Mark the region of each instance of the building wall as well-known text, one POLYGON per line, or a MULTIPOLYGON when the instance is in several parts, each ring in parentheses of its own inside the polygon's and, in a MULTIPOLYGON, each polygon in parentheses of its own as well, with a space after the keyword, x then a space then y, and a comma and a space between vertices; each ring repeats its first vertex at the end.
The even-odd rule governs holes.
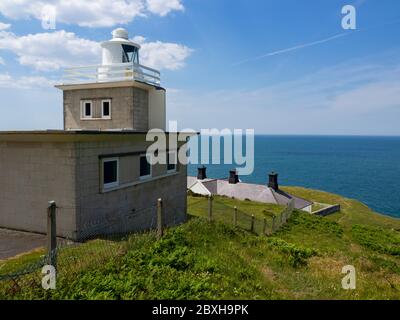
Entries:
POLYGON ((154 128, 159 129, 166 130, 166 94, 165 90, 153 88, 149 92, 149 128, 154 128))
POLYGON ((64 129, 97 129, 101 130, 112 129, 127 129, 141 131, 147 131, 149 127, 149 103, 148 92, 144 89, 132 87, 121 87, 117 88, 106 88, 92 89, 70 90, 64 90, 63 98, 64 102, 64 129), (94 113, 95 119, 85 120, 81 120, 81 100, 93 100, 94 113), (101 115, 101 99, 111 99, 111 119, 98 119, 101 115))
POLYGON ((73 143, 29 142, 0 142, 0 227, 42 233, 46 233, 48 201, 54 200, 59 208, 57 216, 58 235, 68 237, 73 236, 73 232, 76 228, 75 205, 75 148, 73 143))
POLYGON ((141 89, 137 88, 133 88, 133 128, 138 131, 144 132, 149 130, 149 95, 148 91, 141 89))
POLYGON ((103 142, 82 142, 78 144, 77 186, 78 218, 78 238, 85 238, 91 234, 136 232, 156 228, 156 205, 159 198, 163 198, 165 225, 174 225, 186 221, 186 185, 187 167, 180 165, 177 173, 167 174, 166 165, 156 165, 152 171, 152 178, 146 181, 139 181, 139 155, 128 155, 124 156, 120 154, 145 151, 147 147, 146 143, 125 141, 103 142), (110 157, 120 157, 120 183, 125 185, 109 191, 102 191, 101 155, 110 155, 110 157))

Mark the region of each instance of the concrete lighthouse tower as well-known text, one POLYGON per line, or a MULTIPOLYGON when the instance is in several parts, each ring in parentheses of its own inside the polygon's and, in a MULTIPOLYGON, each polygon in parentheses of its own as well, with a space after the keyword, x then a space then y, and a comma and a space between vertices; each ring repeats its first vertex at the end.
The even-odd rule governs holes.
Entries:
POLYGON ((112 39, 101 43, 102 53, 100 65, 66 69, 62 85, 56 86, 64 92, 64 130, 110 130, 114 131, 119 130, 129 131, 146 132, 151 129, 166 129, 166 114, 165 89, 161 87, 160 71, 141 65, 139 56, 140 46, 129 39, 128 32, 121 27, 112 31, 112 39))

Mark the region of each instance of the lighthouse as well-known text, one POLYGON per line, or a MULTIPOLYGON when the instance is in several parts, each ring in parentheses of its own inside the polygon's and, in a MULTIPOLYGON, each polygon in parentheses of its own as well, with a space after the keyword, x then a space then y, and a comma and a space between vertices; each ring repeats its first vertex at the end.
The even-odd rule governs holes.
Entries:
POLYGON ((140 59, 140 45, 130 40, 127 30, 120 28, 112 31, 112 38, 101 43, 101 53, 98 58, 99 64, 69 68, 64 71, 64 75, 57 88, 63 91, 63 130, 0 132, 0 195, 7 195, 0 198, 0 228, 47 233, 46 207, 49 201, 55 201, 57 208, 57 235, 83 241, 88 236, 130 233, 154 228, 157 215, 157 205, 163 202, 163 225, 171 226, 185 222, 187 215, 186 204, 187 168, 185 162, 175 163, 170 159, 177 159, 184 141, 170 144, 160 151, 168 154, 164 163, 153 163, 148 161, 148 148, 154 143, 156 136, 152 129, 166 130, 166 90, 161 86, 160 71, 143 65, 140 59))
MULTIPOLYGON (((102 51, 102 66, 99 70, 98 75, 98 81, 107 81, 108 79, 131 78, 146 82, 146 78, 143 69, 140 65, 139 60, 139 55, 140 45, 129 40, 129 36, 128 31, 122 28, 117 28, 112 33, 112 39, 101 43, 102 51)), ((157 70, 147 69, 153 73, 157 73, 157 70)), ((152 82, 158 79, 147 79, 152 82)))
POLYGON ((140 45, 130 40, 128 31, 120 27, 112 32, 112 38, 101 43, 101 64, 94 66, 85 66, 66 69, 62 84, 55 87, 63 90, 64 100, 64 130, 119 130, 145 132, 152 129, 166 129, 166 90, 161 86, 160 71, 140 64, 140 45))
POLYGON ((117 28, 112 33, 112 39, 101 44, 102 50, 102 65, 111 65, 125 63, 131 63, 139 65, 139 55, 140 45, 133 42, 129 40, 129 36, 127 30, 121 28, 117 28))

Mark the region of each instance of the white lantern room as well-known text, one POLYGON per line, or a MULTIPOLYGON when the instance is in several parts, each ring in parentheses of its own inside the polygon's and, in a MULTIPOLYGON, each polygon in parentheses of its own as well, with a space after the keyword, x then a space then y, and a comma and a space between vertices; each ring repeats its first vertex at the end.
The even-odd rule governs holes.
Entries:
POLYGON ((127 63, 139 64, 139 55, 140 45, 133 42, 129 40, 129 36, 127 30, 121 28, 113 30, 112 34, 113 38, 111 40, 103 42, 101 45, 102 49, 102 65, 107 65, 107 66, 116 64, 127 63))

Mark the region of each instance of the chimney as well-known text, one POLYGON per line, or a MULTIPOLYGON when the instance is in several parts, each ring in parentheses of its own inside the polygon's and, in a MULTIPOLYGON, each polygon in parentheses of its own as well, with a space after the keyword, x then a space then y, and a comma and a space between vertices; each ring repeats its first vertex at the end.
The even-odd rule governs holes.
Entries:
POLYGON ((198 180, 202 180, 207 179, 206 172, 206 167, 204 166, 198 168, 198 173, 197 178, 198 180))
POLYGON ((278 179, 278 174, 274 172, 273 172, 269 174, 269 180, 268 187, 273 189, 273 190, 277 191, 279 190, 278 179))
POLYGON ((230 170, 229 173, 229 184, 237 184, 239 182, 239 178, 236 170, 230 170))

